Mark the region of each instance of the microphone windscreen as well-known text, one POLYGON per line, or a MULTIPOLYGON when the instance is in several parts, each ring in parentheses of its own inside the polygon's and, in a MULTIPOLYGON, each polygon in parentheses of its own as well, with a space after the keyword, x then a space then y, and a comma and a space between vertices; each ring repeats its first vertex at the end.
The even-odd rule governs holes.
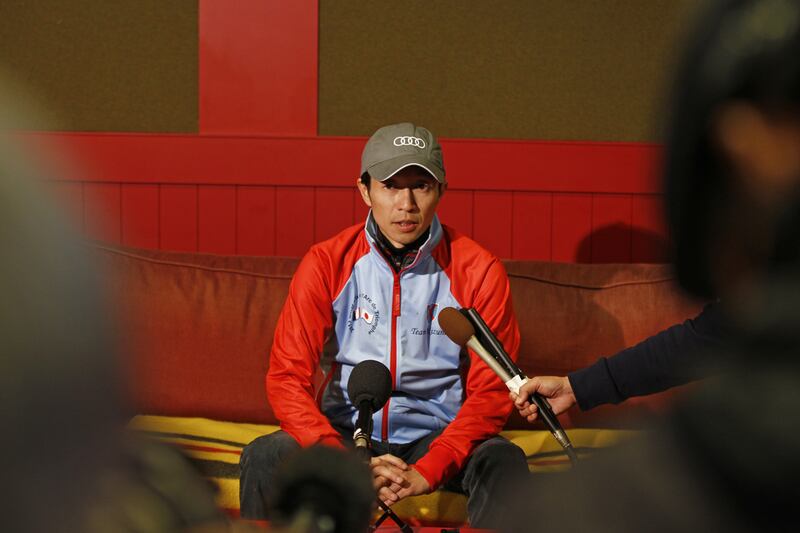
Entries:
POLYGON ((347 388, 349 397, 354 406, 358 406, 365 400, 372 402, 373 412, 381 409, 389 398, 392 388, 392 377, 386 366, 376 360, 365 360, 355 366, 350 376, 347 388))
POLYGON ((300 451, 281 464, 276 473, 274 481, 274 497, 270 501, 270 519, 273 525, 287 527, 297 520, 301 512, 313 521, 309 531, 320 531, 331 530, 335 533, 358 533, 367 531, 376 495, 372 483, 372 475, 366 463, 353 453, 322 446, 314 446, 300 451))
POLYGON ((438 316, 439 324, 447 336, 455 343, 462 347, 466 345, 470 338, 475 335, 475 331, 470 321, 454 308, 448 307, 442 310, 438 316))

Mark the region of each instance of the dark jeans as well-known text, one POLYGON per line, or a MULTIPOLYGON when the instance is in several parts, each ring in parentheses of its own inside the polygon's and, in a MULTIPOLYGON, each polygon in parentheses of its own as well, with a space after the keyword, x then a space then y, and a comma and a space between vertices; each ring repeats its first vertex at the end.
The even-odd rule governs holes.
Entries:
MULTIPOLYGON (((489 439, 478 445, 460 472, 443 485, 443 489, 464 494, 468 497, 467 507, 470 524, 474 527, 490 528, 496 522, 494 513, 502 513, 502 503, 496 496, 507 486, 528 475, 527 461, 524 452, 518 447, 502 437, 497 436, 489 439)), ((257 438, 245 447, 241 456, 240 500, 241 516, 248 519, 268 519, 267 509, 273 497, 271 481, 276 470, 288 455, 300 449, 300 445, 288 434, 280 431, 257 438)), ((411 465, 427 453, 428 447, 440 432, 436 432, 409 444, 396 444, 380 442, 372 442, 372 455, 377 456, 389 453, 398 457, 411 465)), ((348 432, 345 442, 350 442, 348 432)))

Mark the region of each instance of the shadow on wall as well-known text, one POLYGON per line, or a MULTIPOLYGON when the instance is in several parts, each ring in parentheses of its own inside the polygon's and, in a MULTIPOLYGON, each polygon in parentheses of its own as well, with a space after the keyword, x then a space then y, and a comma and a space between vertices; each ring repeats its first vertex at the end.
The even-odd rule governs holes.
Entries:
POLYGON ((669 259, 669 241, 662 235, 653 231, 621 223, 617 223, 598 228, 590 233, 581 240, 576 250, 575 261, 579 263, 667 263, 669 259))

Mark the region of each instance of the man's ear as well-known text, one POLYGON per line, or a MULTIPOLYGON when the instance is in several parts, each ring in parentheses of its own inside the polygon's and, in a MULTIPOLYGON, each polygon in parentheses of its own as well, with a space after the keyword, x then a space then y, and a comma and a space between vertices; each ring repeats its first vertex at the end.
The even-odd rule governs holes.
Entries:
POLYGON ((371 208, 372 206, 368 187, 362 182, 360 178, 357 181, 357 186, 361 195, 362 199, 367 206, 371 208))
POLYGON ((440 184, 439 195, 440 197, 443 196, 447 188, 447 183, 443 183, 445 184, 440 184))

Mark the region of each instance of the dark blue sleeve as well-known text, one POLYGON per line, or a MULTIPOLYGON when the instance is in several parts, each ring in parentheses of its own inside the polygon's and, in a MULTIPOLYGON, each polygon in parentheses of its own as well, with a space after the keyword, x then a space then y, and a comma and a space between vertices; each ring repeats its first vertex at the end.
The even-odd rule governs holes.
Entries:
POLYGON ((603 357, 591 366, 572 372, 568 376, 579 406, 584 411, 602 404, 621 402, 630 397, 652 394, 705 376, 704 367, 699 356, 716 348, 726 336, 727 327, 718 303, 712 303, 705 306, 699 315, 650 337, 636 345, 607 358, 603 357))

